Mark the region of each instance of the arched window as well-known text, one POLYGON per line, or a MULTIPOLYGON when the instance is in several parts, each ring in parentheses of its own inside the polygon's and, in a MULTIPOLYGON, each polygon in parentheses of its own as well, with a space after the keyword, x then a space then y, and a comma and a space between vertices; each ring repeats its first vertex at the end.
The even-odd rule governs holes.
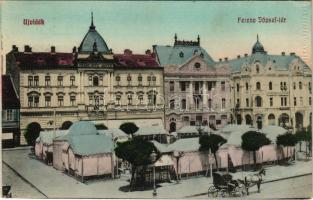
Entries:
POLYGON ((97 76, 94 76, 93 79, 93 86, 98 86, 99 84, 99 80, 97 76))
POLYGON ((246 90, 250 89, 249 88, 249 86, 247 82, 246 81, 245 88, 246 86, 246 90))
POLYGON ((175 109, 175 100, 173 99, 171 100, 170 101, 170 109, 175 109))
POLYGON ((259 96, 258 95, 255 99, 256 103, 256 107, 261 107, 262 105, 262 98, 259 96))
POLYGON ((259 73, 259 69, 260 71, 259 66, 257 63, 256 68, 256 72, 259 73))
POLYGON ((238 82, 237 84, 237 92, 239 92, 240 87, 238 82))
POLYGON ((272 82, 269 82, 269 90, 272 90, 272 82))
POLYGON ((261 90, 261 86, 260 82, 257 82, 256 84, 256 88, 257 90, 261 90))

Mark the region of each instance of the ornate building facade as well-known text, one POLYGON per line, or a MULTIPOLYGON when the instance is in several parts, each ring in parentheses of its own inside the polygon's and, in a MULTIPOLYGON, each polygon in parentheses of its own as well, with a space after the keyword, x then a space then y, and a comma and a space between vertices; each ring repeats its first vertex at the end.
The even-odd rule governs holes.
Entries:
POLYGON ((30 123, 38 123, 42 129, 52 129, 55 125, 58 129, 63 123, 73 122, 79 120, 90 120, 100 122, 104 124, 110 128, 117 127, 122 123, 126 121, 135 121, 143 125, 156 124, 162 125, 164 119, 163 104, 163 68, 159 66, 155 58, 154 54, 149 51, 142 55, 137 54, 133 54, 131 50, 127 49, 121 54, 113 54, 100 34, 97 32, 92 19, 92 22, 88 31, 78 48, 74 47, 72 53, 62 53, 56 52, 55 47, 51 47, 51 52, 32 52, 31 47, 25 46, 24 52, 19 52, 17 47, 14 44, 11 52, 7 54, 7 73, 12 75, 14 83, 19 90, 21 106, 21 130, 24 130, 30 123))
POLYGON ((178 40, 175 34, 175 39, 174 46, 164 46, 154 45, 154 51, 160 64, 164 69, 164 81, 165 103, 165 126, 171 133, 187 125, 194 125, 198 122, 208 124, 217 128, 223 127, 225 124, 230 123, 230 110, 231 106, 230 97, 230 72, 229 67, 225 64, 215 63, 208 53, 200 46, 200 37, 195 41, 182 41, 178 40))
POLYGON ((312 119, 312 71, 302 59, 293 52, 288 55, 284 52, 279 55, 271 55, 267 53, 258 38, 252 49, 251 55, 246 54, 241 57, 237 55, 237 59, 221 62, 230 66, 231 71, 232 91, 231 99, 232 101, 232 112, 235 122, 239 124, 250 124, 259 127, 270 125, 277 125, 286 127, 295 130, 310 126, 312 119))

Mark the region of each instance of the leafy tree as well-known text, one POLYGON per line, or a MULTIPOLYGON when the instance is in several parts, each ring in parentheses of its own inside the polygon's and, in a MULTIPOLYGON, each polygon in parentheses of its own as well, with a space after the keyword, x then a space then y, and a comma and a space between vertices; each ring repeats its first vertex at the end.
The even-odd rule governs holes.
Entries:
POLYGON ((73 123, 70 121, 65 121, 60 128, 60 130, 68 130, 73 123))
POLYGON ((131 122, 128 122, 121 124, 119 128, 127 134, 129 135, 133 135, 139 128, 137 127, 135 123, 131 122))
POLYGON ((287 158, 288 156, 288 147, 293 146, 297 143, 297 139, 296 136, 290 133, 284 133, 286 134, 278 135, 276 140, 276 144, 282 146, 287 147, 287 158))
POLYGON ((34 122, 35 123, 31 123, 27 126, 25 131, 24 134, 27 144, 31 146, 34 146, 37 138, 38 138, 39 135, 41 130, 42 130, 40 125, 39 124, 34 122))
POLYGON ((151 154, 153 150, 154 150, 157 155, 156 159, 158 159, 160 155, 158 151, 152 143, 141 138, 136 137, 132 139, 124 142, 117 142, 117 147, 115 148, 115 152, 118 157, 129 162, 132 166, 131 173, 132 173, 130 185, 132 187, 134 180, 136 183, 137 176, 135 176, 135 172, 136 172, 138 167, 141 166, 143 167, 143 170, 141 174, 142 176, 142 180, 144 183, 144 179, 143 176, 147 165, 152 164, 151 158, 151 154))
POLYGON ((254 164, 256 167, 256 151, 258 151, 262 146, 267 145, 271 143, 270 139, 268 139, 264 133, 262 133, 254 131, 249 131, 245 133, 241 136, 242 140, 241 146, 243 150, 248 151, 253 151, 253 156, 254 164))
POLYGON ((97 130, 107 130, 108 129, 107 126, 106 126, 102 123, 98 124, 95 125, 97 130))
MULTIPOLYGON (((306 146, 309 146, 309 150, 311 154, 312 140, 312 131, 310 126, 306 129, 308 130, 303 129, 297 132, 296 131, 295 138, 296 136, 296 141, 300 143, 300 147, 301 147, 301 143, 303 140, 306 144, 306 146)), ((307 147, 306 149, 306 155, 307 153, 307 147)))
POLYGON ((218 165, 217 158, 216 154, 220 147, 228 141, 221 136, 216 134, 209 134, 211 135, 206 135, 200 136, 199 141, 200 146, 199 151, 208 152, 210 149, 212 154, 213 153, 215 160, 216 166, 218 169, 218 165))

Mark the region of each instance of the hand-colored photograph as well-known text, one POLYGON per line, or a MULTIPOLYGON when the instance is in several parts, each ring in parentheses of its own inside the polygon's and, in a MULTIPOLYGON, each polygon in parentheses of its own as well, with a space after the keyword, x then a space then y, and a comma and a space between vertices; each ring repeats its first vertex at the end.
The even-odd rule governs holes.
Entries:
POLYGON ((293 198, 312 199, 312 1, 87 1, 1 1, 0 6, 0 63, 1 81, 2 197, 40 199, 50 198, 153 199, 197 199, 236 198, 240 199, 293 198))

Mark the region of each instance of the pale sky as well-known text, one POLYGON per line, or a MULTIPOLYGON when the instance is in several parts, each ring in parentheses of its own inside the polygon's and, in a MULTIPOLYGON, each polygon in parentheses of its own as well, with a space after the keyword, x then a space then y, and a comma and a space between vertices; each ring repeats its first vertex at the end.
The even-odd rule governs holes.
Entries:
POLYGON ((124 1, 112 2, 94 2, 90 1, 60 2, 45 1, 19 2, 6 1, 1 3, 2 34, 4 38, 5 53, 10 51, 13 44, 17 45, 22 52, 25 44, 30 45, 34 51, 48 51, 53 44, 58 52, 71 52, 73 46, 79 46, 90 25, 90 14, 93 10, 96 29, 102 36, 114 53, 121 53, 126 47, 137 53, 143 53, 147 49, 151 49, 153 45, 173 45, 175 32, 180 40, 196 40, 198 33, 201 39, 201 45, 216 60, 226 57, 233 58, 240 54, 251 53, 251 49, 256 40, 256 35, 259 34, 260 40, 269 54, 280 54, 284 50, 287 54, 294 52, 299 55, 310 65, 311 61, 311 41, 310 34, 311 26, 309 20, 311 16, 310 2, 294 2, 290 1, 266 2, 250 2, 246 1, 242 2, 188 2, 184 1, 176 2, 141 2, 128 2, 124 1), (266 24, 241 24, 237 22, 237 17, 286 17, 286 23, 266 24), (23 26, 23 19, 38 19, 46 21, 44 26, 23 26))

